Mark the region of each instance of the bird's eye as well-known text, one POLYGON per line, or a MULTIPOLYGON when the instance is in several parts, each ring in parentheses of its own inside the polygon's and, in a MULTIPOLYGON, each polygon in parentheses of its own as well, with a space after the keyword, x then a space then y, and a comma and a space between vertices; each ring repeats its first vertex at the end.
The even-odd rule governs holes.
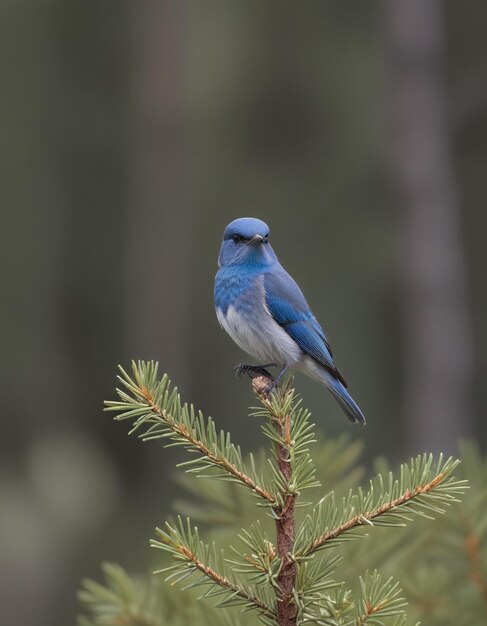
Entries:
POLYGON ((267 235, 265 235, 263 241, 264 244, 267 244, 269 241, 269 236, 267 235))
POLYGON ((235 243, 239 243, 242 239, 242 237, 238 234, 234 234, 232 237, 232 238, 235 243))

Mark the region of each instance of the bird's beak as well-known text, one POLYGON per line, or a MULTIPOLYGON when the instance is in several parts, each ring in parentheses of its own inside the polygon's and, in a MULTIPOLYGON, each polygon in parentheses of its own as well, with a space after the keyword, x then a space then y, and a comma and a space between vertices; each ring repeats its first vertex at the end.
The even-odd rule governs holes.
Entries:
POLYGON ((250 243, 262 243, 264 240, 263 236, 259 234, 255 234, 252 238, 250 243))

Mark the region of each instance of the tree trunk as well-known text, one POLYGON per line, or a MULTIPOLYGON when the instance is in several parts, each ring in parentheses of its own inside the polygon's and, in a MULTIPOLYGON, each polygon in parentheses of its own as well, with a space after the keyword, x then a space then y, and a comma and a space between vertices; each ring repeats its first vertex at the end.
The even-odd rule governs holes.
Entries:
POLYGON ((184 121, 184 42, 181 37, 188 29, 184 26, 186 3, 175 0, 139 0, 134 5, 132 46, 133 54, 132 135, 131 194, 128 221, 127 349, 131 358, 159 359, 162 369, 178 380, 185 391, 189 375, 187 362, 189 339, 190 298, 191 214, 185 200, 187 186, 186 175, 184 121))
POLYGON ((448 127, 448 102, 445 81, 445 36, 441 2, 437 0, 385 0, 384 6, 388 69, 388 88, 392 129, 390 146, 392 171, 400 214, 400 261, 401 265, 400 302, 404 335, 404 402, 407 432, 411 449, 440 449, 451 452, 455 447, 458 437, 471 433, 471 388, 472 366, 470 318, 467 304, 464 254, 460 211, 448 127))

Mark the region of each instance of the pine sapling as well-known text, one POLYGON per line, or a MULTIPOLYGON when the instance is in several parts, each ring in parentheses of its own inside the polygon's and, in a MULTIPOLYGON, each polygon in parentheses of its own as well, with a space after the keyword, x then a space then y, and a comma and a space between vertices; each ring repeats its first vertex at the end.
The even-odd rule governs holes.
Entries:
POLYGON ((232 545, 233 559, 214 544, 205 543, 190 520, 181 518, 158 529, 151 545, 173 556, 172 564, 159 570, 173 584, 184 582, 183 588, 206 587, 203 597, 219 596, 218 607, 239 606, 242 611, 254 611, 266 625, 291 626, 312 623, 330 626, 362 626, 366 624, 406 624, 406 605, 398 582, 375 571, 365 572, 355 581, 336 581, 334 577, 343 542, 362 536, 379 526, 405 526, 415 515, 429 518, 444 511, 464 490, 466 481, 454 479, 453 472, 459 461, 425 454, 402 466, 398 478, 390 472, 370 480, 368 489, 353 490, 339 500, 331 490, 314 505, 301 499, 304 490, 321 488, 308 447, 315 441, 314 426, 289 380, 270 395, 265 394, 270 381, 262 372, 251 381, 260 405, 252 414, 262 420, 261 428, 270 445, 267 468, 260 467, 252 454, 246 459, 228 433, 218 431, 214 421, 182 400, 166 375, 159 378, 157 362, 132 362, 131 375, 120 368, 119 400, 107 402, 107 410, 116 412, 116 420, 129 420, 132 424, 130 433, 136 433, 143 441, 162 440, 166 446, 182 446, 194 456, 179 465, 200 478, 236 483, 255 497, 255 504, 274 521, 274 530, 271 534, 259 520, 238 534, 239 546, 232 545), (356 582, 358 591, 353 592, 350 587, 356 582))

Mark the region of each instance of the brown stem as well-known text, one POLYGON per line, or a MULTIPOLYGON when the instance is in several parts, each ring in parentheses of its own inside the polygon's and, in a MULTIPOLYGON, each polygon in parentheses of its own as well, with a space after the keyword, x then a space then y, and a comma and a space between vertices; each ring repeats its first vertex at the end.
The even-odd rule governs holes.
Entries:
POLYGON ((386 514, 396 508, 404 505, 420 495, 428 493, 437 486, 442 483, 445 477, 445 473, 441 473, 427 484, 416 487, 414 491, 406 490, 402 495, 395 499, 382 505, 376 509, 365 513, 356 515, 347 521, 323 534, 313 541, 306 551, 306 556, 320 549, 328 542, 337 538, 344 533, 351 530, 356 527, 368 524, 375 518, 386 514))
POLYGON ((364 613, 358 617, 357 626, 364 626, 370 616, 376 613, 384 607, 384 603, 376 605, 377 606, 371 605, 367 600, 364 613))
MULTIPOLYGON (((289 493, 287 487, 292 479, 292 468, 290 460, 291 436, 291 416, 287 414, 282 416, 276 416, 275 421, 276 429, 283 443, 277 445, 277 460, 279 469, 284 479, 285 487, 283 504, 273 508, 276 516, 277 553, 281 560, 281 568, 277 578, 278 593, 277 604, 278 622, 279 626, 295 626, 297 621, 297 607, 294 601, 293 594, 296 578, 296 564, 290 557, 293 551, 295 535, 295 505, 296 495, 289 493)), ((266 398, 265 389, 271 381, 262 375, 253 379, 253 388, 259 396, 266 398)))
MULTIPOLYGON (((278 599, 278 618, 280 626, 296 626, 297 608, 293 599, 293 589, 295 585, 296 573, 296 565, 289 557, 293 550, 295 534, 295 495, 288 494, 283 507, 276 511, 279 517, 276 521, 277 547, 277 552, 282 561, 281 569, 277 579, 280 595, 278 599)), ((288 485, 290 483, 292 472, 289 457, 289 446, 278 445, 278 462, 279 468, 288 485)), ((287 434, 290 430, 290 415, 285 415, 279 426, 287 441, 287 434)))
POLYGON ((258 598, 250 593, 245 589, 237 585, 226 577, 220 574, 198 559, 196 555, 188 548, 184 546, 179 546, 175 545, 175 547, 182 556, 194 565, 194 567, 204 574, 207 577, 222 587, 229 589, 239 596, 260 609, 262 613, 270 617, 274 617, 274 613, 271 607, 268 606, 258 598))
POLYGON ((477 587, 485 601, 487 601, 487 581, 484 576, 482 569, 482 563, 479 543, 477 535, 472 531, 467 534, 465 541, 465 548, 469 564, 469 572, 470 578, 477 587))

